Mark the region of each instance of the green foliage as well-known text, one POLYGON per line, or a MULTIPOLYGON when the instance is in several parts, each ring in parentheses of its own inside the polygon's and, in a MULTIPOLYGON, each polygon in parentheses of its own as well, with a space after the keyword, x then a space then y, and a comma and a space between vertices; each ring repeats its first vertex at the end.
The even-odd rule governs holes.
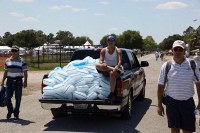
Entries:
MULTIPOLYGON (((118 47, 130 49, 142 49, 143 47, 143 41, 142 37, 139 32, 135 31, 127 30, 128 31, 124 31, 121 35, 111 34, 112 35, 116 37, 117 45, 118 47)), ((105 36, 101 39, 100 44, 102 44, 104 47, 107 46, 106 40, 108 35, 105 36)))
POLYGON ((128 31, 124 31, 121 36, 120 34, 119 37, 119 45, 122 47, 130 49, 143 49, 143 41, 142 37, 138 31, 126 30, 128 31))
POLYGON ((19 32, 18 32, 15 34, 11 34, 10 32, 6 32, 3 37, 0 37, 0 45, 3 45, 11 47, 13 45, 17 45, 21 47, 31 48, 35 48, 36 47, 41 46, 45 43, 50 44, 54 43, 55 40, 60 40, 60 44, 61 44, 65 46, 71 45, 69 46, 78 46, 83 45, 86 41, 87 40, 91 43, 89 44, 93 44, 93 41, 88 37, 83 36, 75 38, 71 32, 67 31, 61 31, 57 32, 55 37, 54 38, 54 34, 50 33, 49 35, 46 35, 43 31, 39 30, 38 31, 32 30, 23 30, 19 32))
POLYGON ((144 44, 144 49, 148 51, 152 51, 156 50, 158 46, 157 45, 155 41, 152 36, 148 36, 143 40, 144 44))
POLYGON ((195 30, 193 27, 189 26, 184 32, 183 30, 183 35, 175 34, 171 36, 169 36, 162 41, 159 45, 160 49, 164 50, 168 50, 172 48, 172 45, 175 40, 181 40, 185 41, 186 44, 189 44, 190 48, 190 50, 196 49, 196 47, 200 45, 200 26, 195 30))
POLYGON ((183 37, 177 34, 176 34, 172 36, 168 36, 168 38, 166 38, 159 44, 159 48, 162 50, 170 50, 172 47, 173 42, 176 40, 183 40, 183 37))

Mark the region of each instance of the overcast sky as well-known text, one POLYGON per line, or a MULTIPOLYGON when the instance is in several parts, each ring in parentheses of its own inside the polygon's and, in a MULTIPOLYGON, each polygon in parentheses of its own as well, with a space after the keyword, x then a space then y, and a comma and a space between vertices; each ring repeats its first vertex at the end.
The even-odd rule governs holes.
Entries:
POLYGON ((42 30, 46 34, 52 33, 55 35, 59 30, 66 31, 70 31, 75 37, 80 36, 87 36, 97 45, 103 36, 114 33, 118 35, 122 34, 124 31, 129 30, 139 31, 144 40, 144 38, 149 35, 153 37, 156 42, 159 43, 170 35, 177 34, 182 35, 184 30, 191 26, 196 29, 200 24, 200 0, 127 0, 103 0, 105 1, 97 0, 0 0, 0 36, 3 36, 5 32, 10 32, 14 34, 20 31, 29 29, 42 30))

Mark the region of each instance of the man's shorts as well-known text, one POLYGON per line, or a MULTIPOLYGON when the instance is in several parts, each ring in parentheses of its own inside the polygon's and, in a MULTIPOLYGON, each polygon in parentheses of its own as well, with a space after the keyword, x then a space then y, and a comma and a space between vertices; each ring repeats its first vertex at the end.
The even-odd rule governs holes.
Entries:
POLYGON ((166 112, 168 120, 168 127, 171 128, 178 128, 189 131, 194 132, 195 132, 195 125, 196 121, 194 112, 195 108, 195 104, 193 98, 189 98, 188 100, 182 100, 184 101, 176 100, 174 99, 169 96, 166 96, 166 112))

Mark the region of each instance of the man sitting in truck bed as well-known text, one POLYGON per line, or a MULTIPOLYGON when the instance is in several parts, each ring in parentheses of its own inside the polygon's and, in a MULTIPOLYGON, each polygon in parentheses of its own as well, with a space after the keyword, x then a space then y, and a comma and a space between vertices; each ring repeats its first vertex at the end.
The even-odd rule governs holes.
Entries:
POLYGON ((121 72, 122 71, 119 71, 123 69, 121 65, 122 58, 122 54, 120 49, 116 47, 116 40, 114 36, 111 35, 107 37, 107 47, 102 49, 100 53, 100 63, 96 65, 97 70, 103 74, 105 75, 109 75, 110 77, 110 86, 111 92, 108 97, 109 102, 110 101, 114 101, 115 100, 114 91, 115 91, 116 79, 120 76, 121 72))

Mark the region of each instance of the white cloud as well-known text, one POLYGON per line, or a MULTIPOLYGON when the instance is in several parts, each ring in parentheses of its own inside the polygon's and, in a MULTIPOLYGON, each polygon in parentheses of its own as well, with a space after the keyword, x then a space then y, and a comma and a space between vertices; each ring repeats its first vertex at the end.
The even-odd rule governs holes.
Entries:
POLYGON ((26 17, 19 20, 22 22, 28 22, 35 23, 39 22, 39 20, 33 17, 26 17))
POLYGON ((25 3, 31 3, 35 1, 33 0, 13 0, 14 2, 25 3))
POLYGON ((72 8, 72 6, 70 5, 62 5, 60 6, 52 6, 48 8, 51 10, 61 10, 67 8, 72 8))
POLYGON ((115 27, 113 27, 108 30, 110 31, 118 31, 119 29, 115 27))
POLYGON ((74 12, 78 12, 85 11, 88 9, 82 8, 72 8, 73 13, 74 12))
POLYGON ((98 2, 103 5, 108 5, 110 3, 106 1, 100 1, 102 2, 98 2))
POLYGON ((23 17, 24 15, 25 14, 14 12, 10 12, 9 14, 10 16, 19 17, 23 17))
POLYGON ((101 13, 94 13, 95 16, 107 16, 105 14, 101 13))
POLYGON ((66 8, 68 8, 72 10, 74 12, 79 12, 88 10, 84 8, 79 8, 73 7, 70 5, 63 5, 59 6, 52 6, 47 9, 54 10, 62 10, 66 8))
POLYGON ((182 2, 177 2, 173 1, 175 2, 169 2, 161 4, 160 4, 157 6, 155 7, 158 9, 168 9, 169 10, 174 9, 178 9, 187 7, 188 5, 182 2))

